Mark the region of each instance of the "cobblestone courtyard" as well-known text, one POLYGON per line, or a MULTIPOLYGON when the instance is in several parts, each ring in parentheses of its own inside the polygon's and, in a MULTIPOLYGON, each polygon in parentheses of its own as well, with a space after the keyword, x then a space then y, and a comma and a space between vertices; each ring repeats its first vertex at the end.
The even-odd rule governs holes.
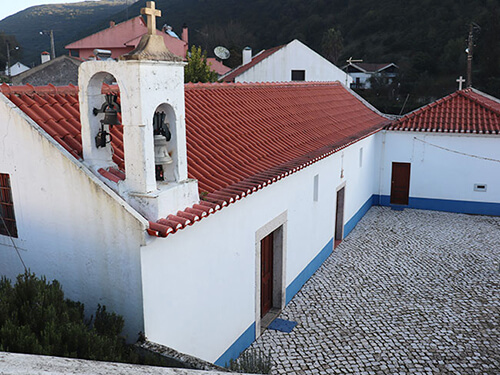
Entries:
POLYGON ((272 374, 330 374, 347 373, 370 374, 500 374, 500 218, 415 210, 394 211, 385 207, 373 207, 283 311, 279 318, 296 321, 298 325, 289 333, 268 330, 251 346, 271 353, 273 362, 272 374))

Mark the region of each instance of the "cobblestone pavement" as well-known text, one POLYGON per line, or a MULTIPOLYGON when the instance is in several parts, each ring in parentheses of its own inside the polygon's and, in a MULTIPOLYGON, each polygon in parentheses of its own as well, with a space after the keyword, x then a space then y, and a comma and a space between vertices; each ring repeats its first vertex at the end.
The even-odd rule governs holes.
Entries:
POLYGON ((373 207, 283 311, 280 318, 299 322, 290 334, 268 330, 251 346, 271 353, 273 364, 272 374, 493 374, 500 375, 500 218, 406 209, 401 212, 384 207, 373 207))

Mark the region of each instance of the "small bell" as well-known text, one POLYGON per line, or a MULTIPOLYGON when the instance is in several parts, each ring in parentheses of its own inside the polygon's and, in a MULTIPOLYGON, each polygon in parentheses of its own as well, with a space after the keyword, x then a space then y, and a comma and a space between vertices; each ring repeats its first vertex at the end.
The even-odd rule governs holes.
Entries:
POLYGON ((104 118, 105 119, 101 120, 101 124, 113 126, 114 125, 119 125, 118 116, 117 112, 114 108, 110 107, 109 107, 105 109, 104 114, 104 118))
POLYGON ((155 164, 158 165, 170 164, 174 162, 173 161, 168 152, 167 145, 167 141, 165 137, 161 135, 156 135, 155 134, 154 139, 155 164))

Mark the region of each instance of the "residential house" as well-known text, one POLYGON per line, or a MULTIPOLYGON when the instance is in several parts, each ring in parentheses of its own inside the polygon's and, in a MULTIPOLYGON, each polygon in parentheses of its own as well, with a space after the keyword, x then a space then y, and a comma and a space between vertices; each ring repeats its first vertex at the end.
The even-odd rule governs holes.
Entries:
POLYGON ((211 65, 211 70, 215 71, 219 76, 222 76, 228 73, 231 69, 223 64, 223 62, 222 62, 216 58, 207 58, 207 63, 211 65))
MULTIPOLYGON (((94 49, 99 49, 110 50, 112 53, 111 57, 116 58, 131 51, 136 48, 143 35, 147 34, 148 30, 147 26, 142 16, 138 16, 117 24, 111 20, 109 28, 103 30, 67 45, 65 48, 69 50, 69 54, 84 59, 90 59, 94 54, 94 49)), ((179 56, 185 59, 188 48, 187 33, 187 27, 184 27, 180 38, 174 33, 170 27, 165 26, 162 31, 156 30, 156 34, 162 36, 165 44, 170 51, 179 56)))
MULTIPOLYGON (((78 84, 78 69, 83 60, 79 58, 63 55, 53 59, 47 59, 44 63, 12 77, 12 83, 15 85, 24 85, 29 84, 35 86, 41 86, 51 84, 57 86, 62 86, 71 84, 76 85, 78 84)), ((42 61, 48 55, 42 53, 42 61)))
MULTIPOLYGON (((21 73, 26 71, 30 69, 29 67, 25 65, 20 62, 15 62, 17 63, 13 64, 10 68, 10 76, 13 76, 21 73)), ((9 73, 9 67, 7 66, 6 65, 5 75, 8 75, 9 73)))
POLYGON ((351 88, 364 89, 370 89, 372 85, 371 80, 378 79, 382 85, 387 85, 392 83, 398 72, 399 68, 395 63, 383 63, 379 64, 367 63, 355 63, 353 62, 342 68, 347 71, 350 77, 352 77, 353 81, 350 86, 351 88))
POLYGON ((348 75, 330 62, 298 40, 296 39, 287 44, 264 50, 253 56, 251 47, 246 47, 243 51, 243 56, 242 65, 236 68, 222 77, 220 81, 227 82, 276 82, 299 81, 338 81, 344 84, 353 81, 348 75))

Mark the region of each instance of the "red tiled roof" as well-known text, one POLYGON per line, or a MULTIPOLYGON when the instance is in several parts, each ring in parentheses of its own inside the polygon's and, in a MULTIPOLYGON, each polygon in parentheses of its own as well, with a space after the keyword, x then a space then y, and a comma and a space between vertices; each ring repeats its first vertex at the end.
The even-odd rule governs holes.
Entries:
POLYGON ((253 57, 249 63, 240 66, 236 68, 231 72, 227 75, 222 78, 222 82, 234 82, 236 77, 237 77, 257 64, 263 60, 276 52, 286 45, 282 45, 265 50, 261 51, 260 53, 253 57))
POLYGON ((211 70, 216 72, 217 74, 222 75, 226 74, 227 73, 232 69, 226 66, 220 61, 215 58, 207 58, 207 63, 211 64, 211 70))
MULTIPOLYGON (((166 236, 253 192, 303 168, 378 130, 387 123, 386 119, 369 108, 338 83, 325 83, 305 82, 301 83, 220 84, 186 84, 185 89, 188 168, 189 177, 198 179, 201 199, 200 203, 150 224, 149 234, 166 236)), ((51 86, 37 87, 27 86, 13 87, 2 85, 0 91, 78 159, 82 158, 77 86, 58 87, 51 86)), ((114 160, 121 169, 99 170, 101 175, 116 182, 124 178, 122 131, 120 125, 112 128, 112 143, 114 150, 114 160)))
POLYGON ((385 127, 389 130, 456 133, 500 134, 500 102, 495 100, 476 90, 472 89, 465 89, 449 95, 417 110, 385 127))
MULTIPOLYGON (((71 43, 65 46, 65 49, 72 50, 92 49, 99 48, 112 50, 118 48, 130 47, 135 48, 138 44, 142 36, 148 32, 147 26, 142 16, 138 16, 112 26, 71 43)), ((170 51, 180 56, 185 57, 185 48, 187 43, 177 38, 171 36, 162 31, 156 30, 156 35, 160 35, 164 38, 165 44, 170 51)))

